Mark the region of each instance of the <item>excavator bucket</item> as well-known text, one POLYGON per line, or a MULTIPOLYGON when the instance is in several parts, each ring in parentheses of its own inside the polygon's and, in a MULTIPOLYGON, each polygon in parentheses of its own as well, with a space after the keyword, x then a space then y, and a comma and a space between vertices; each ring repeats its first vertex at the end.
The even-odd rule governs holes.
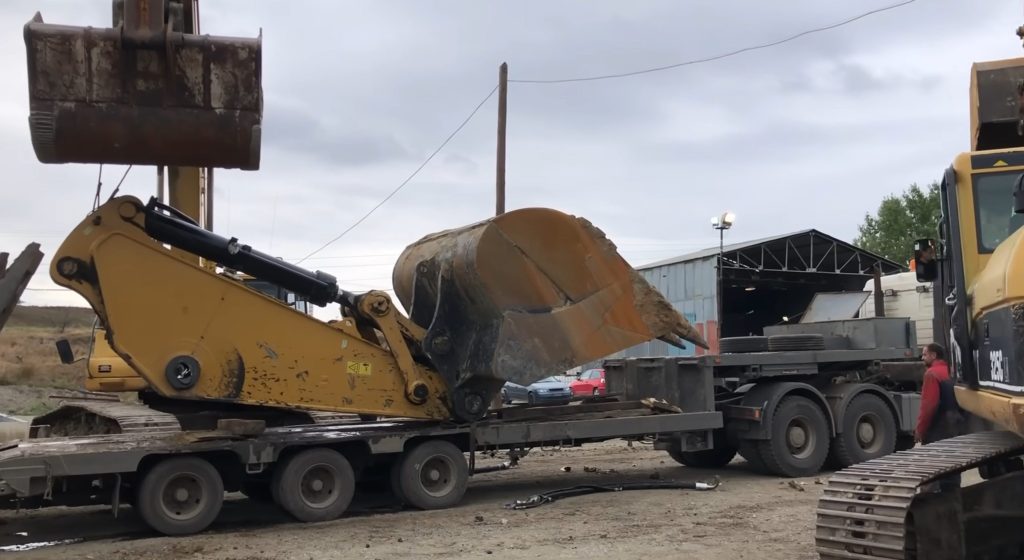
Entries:
POLYGON ((525 385, 653 339, 661 339, 681 347, 683 339, 706 348, 708 344, 674 307, 624 260, 603 233, 586 220, 549 209, 533 208, 512 211, 476 224, 427 236, 407 248, 398 259, 392 278, 396 294, 413 322, 427 331, 422 348, 438 371, 455 387, 488 395, 506 381, 525 385))
POLYGON ((182 32, 187 18, 181 3, 162 0, 114 1, 114 28, 77 27, 44 23, 39 13, 23 27, 28 67, 31 141, 38 159, 44 163, 94 163, 259 169, 262 110, 261 74, 261 39, 203 36, 182 32))

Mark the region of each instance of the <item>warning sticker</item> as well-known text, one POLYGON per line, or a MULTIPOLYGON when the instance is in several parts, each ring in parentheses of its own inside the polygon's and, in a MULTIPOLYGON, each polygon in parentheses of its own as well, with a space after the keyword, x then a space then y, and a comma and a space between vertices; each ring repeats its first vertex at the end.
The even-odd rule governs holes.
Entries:
POLYGON ((372 368, 371 364, 367 362, 361 362, 347 361, 347 371, 349 374, 360 375, 370 375, 372 368))

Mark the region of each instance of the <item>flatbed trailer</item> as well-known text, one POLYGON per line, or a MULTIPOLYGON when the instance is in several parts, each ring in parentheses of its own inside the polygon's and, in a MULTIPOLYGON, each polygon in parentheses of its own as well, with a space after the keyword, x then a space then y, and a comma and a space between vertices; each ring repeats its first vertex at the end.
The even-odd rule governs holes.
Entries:
POLYGON ((374 479, 388 479, 397 498, 417 509, 438 509, 454 506, 461 500, 471 475, 496 468, 475 468, 477 453, 507 449, 513 462, 531 448, 541 446, 575 446, 614 439, 684 441, 683 434, 697 434, 700 442, 722 426, 722 416, 708 399, 682 413, 643 402, 608 400, 560 407, 510 407, 493 412, 483 421, 469 425, 404 419, 364 422, 355 417, 314 424, 261 428, 251 420, 225 421, 214 430, 174 430, 63 437, 30 438, 0 446, 0 508, 111 504, 115 513, 122 504, 131 504, 152 529, 168 535, 190 534, 203 530, 218 516, 225 492, 240 491, 253 499, 273 501, 299 521, 322 521, 343 515, 358 484, 374 479))

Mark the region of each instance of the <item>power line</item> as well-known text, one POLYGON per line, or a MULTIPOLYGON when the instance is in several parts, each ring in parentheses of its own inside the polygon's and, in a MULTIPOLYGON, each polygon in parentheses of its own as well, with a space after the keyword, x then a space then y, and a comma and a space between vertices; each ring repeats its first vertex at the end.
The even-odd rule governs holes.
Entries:
POLYGON ((899 3, 869 11, 837 23, 822 27, 812 29, 775 41, 742 48, 737 50, 701 59, 696 59, 678 63, 622 73, 563 79, 535 80, 511 79, 508 82, 522 83, 547 84, 592 81, 627 77, 666 70, 719 60, 747 52, 771 47, 792 41, 807 35, 837 28, 875 14, 898 8, 912 3, 917 0, 906 0, 899 3))
POLYGON ((295 263, 300 264, 306 260, 337 241, 360 224, 403 188, 472 120, 472 119, 483 106, 494 94, 498 88, 497 84, 476 106, 470 113, 440 145, 425 159, 421 165, 380 202, 371 209, 354 223, 343 231, 337 236, 295 263))

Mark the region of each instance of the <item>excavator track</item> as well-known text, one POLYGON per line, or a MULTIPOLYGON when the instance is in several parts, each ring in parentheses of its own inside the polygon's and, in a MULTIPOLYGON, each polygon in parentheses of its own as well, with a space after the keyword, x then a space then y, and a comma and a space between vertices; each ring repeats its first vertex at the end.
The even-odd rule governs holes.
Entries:
POLYGON ((58 409, 34 419, 33 426, 49 426, 46 436, 94 435, 108 433, 143 433, 158 434, 181 431, 181 427, 178 420, 174 415, 158 411, 142 404, 124 403, 118 401, 70 398, 63 401, 58 409))
POLYGON ((975 433, 948 439, 860 463, 834 473, 827 483, 817 509, 816 548, 821 560, 841 560, 916 559, 913 528, 907 525, 908 514, 913 500, 923 485, 946 476, 969 470, 994 459, 1024 453, 1024 440, 1010 431, 975 433))
MULTIPOLYGON (((68 398, 63 400, 60 407, 54 411, 34 419, 33 426, 47 426, 47 431, 36 434, 36 437, 97 435, 115 433, 137 433, 160 434, 183 431, 182 424, 175 414, 161 411, 140 403, 127 403, 104 399, 68 398)), ((336 424, 360 422, 359 415, 322 411, 287 410, 292 421, 287 424, 336 424)), ((231 418, 233 414, 225 413, 224 418, 231 418)))

